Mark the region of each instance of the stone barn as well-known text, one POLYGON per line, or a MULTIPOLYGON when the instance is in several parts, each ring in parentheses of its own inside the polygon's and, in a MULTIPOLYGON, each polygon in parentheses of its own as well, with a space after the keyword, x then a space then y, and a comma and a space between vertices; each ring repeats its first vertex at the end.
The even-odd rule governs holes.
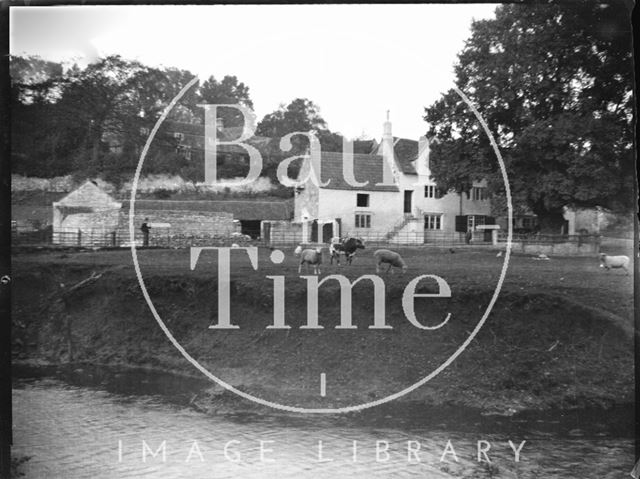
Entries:
MULTIPOLYGON (((135 201, 135 215, 136 235, 139 236, 139 227, 146 217, 151 228, 151 245, 186 246, 193 243, 193 238, 223 238, 238 233, 257 239, 263 235, 265 229, 270 232, 270 226, 273 222, 276 235, 282 224, 288 225, 293 215, 293 205, 291 200, 280 201, 256 199, 198 200, 176 200, 140 199, 135 201)), ((125 202, 123 206, 120 223, 123 237, 127 236, 129 203, 125 202)))
POLYGON ((115 244, 122 203, 117 201, 92 181, 87 181, 79 187, 58 201, 53 203, 52 242, 56 244, 83 246, 103 246, 115 244))

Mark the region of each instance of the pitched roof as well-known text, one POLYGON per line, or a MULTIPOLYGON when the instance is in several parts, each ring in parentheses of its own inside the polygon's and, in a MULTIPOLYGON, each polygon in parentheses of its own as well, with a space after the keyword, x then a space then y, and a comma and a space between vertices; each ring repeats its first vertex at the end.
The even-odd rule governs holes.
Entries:
POLYGON ((403 138, 399 138, 394 141, 394 154, 396 162, 402 172, 406 174, 417 174, 413 162, 418 158, 419 146, 418 141, 403 138))
MULTIPOLYGON (((394 137, 394 146, 393 146, 395 162, 399 169, 402 173, 416 175, 417 173, 413 162, 418 158, 419 148, 419 142, 414 140, 403 138, 394 137)), ((381 154, 383 145, 381 141, 375 149, 374 153, 381 154)))
POLYGON ((87 180, 83 184, 73 191, 68 194, 57 202, 57 206, 81 206, 91 208, 97 207, 118 208, 120 207, 120 203, 118 202, 95 183, 91 180, 87 180))
POLYGON ((353 149, 354 153, 368 154, 372 154, 378 145, 375 139, 368 140, 353 140, 353 149))
MULTIPOLYGON (((180 200, 136 199, 135 204, 136 210, 158 210, 177 211, 224 212, 233 214, 234 219, 243 220, 290 220, 293 216, 293 200, 274 201, 252 200, 180 200)), ((130 204, 127 200, 123 205, 125 210, 128 211, 130 204)))
POLYGON ((383 179, 383 157, 379 155, 359 154, 354 154, 354 176, 357 182, 369 181, 368 185, 361 187, 356 187, 349 184, 344 180, 343 173, 343 157, 341 152, 321 152, 321 172, 322 182, 331 181, 328 185, 322 188, 328 189, 343 190, 372 191, 380 191, 399 192, 398 186, 376 186, 377 183, 382 183, 383 179))

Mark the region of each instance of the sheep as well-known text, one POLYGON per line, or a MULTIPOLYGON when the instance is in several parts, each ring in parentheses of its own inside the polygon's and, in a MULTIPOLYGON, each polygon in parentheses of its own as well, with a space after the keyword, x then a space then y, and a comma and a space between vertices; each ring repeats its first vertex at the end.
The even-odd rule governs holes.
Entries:
POLYGON ((392 266, 402 268, 403 275, 407 269, 407 265, 399 254, 395 252, 385 249, 379 249, 374 252, 374 256, 376 259, 376 273, 380 273, 380 267, 382 263, 386 263, 389 265, 386 272, 389 272, 392 266))
POLYGON ((620 268, 624 269, 627 275, 629 274, 628 266, 630 261, 629 257, 623 255, 617 256, 610 256, 601 252, 600 257, 600 268, 604 267, 607 271, 613 268, 620 268))
POLYGON ((295 256, 300 256, 300 261, 298 270, 298 274, 302 273, 301 272, 302 264, 307 264, 307 270, 309 266, 313 266, 314 270, 314 274, 320 274, 320 265, 322 262, 322 251, 320 247, 313 249, 303 249, 299 245, 294 251, 295 256))

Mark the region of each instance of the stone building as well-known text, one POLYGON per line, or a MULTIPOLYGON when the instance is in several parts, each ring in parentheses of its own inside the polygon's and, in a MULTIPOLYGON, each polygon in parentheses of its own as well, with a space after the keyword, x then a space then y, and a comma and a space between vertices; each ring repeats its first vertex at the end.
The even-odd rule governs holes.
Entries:
MULTIPOLYGON (((429 166, 429 148, 426 139, 419 141, 393 137, 389 119, 384 124, 382 142, 372 142, 372 150, 368 153, 353 153, 353 172, 355 181, 346 182, 343 167, 343 153, 321 152, 320 165, 321 183, 330 182, 324 186, 316 185, 310 179, 296 189, 294 221, 301 223, 303 241, 326 242, 333 236, 353 235, 364 239, 388 241, 403 243, 418 243, 457 240, 462 239, 467 231, 475 232, 484 240, 484 234, 476 227, 495 223, 491 214, 491 203, 487 194, 485 182, 475 182, 469 197, 450 192, 440 192, 431 178, 429 166)), ((300 172, 300 179, 306 178, 310 168, 308 164, 300 172)))
MULTIPOLYGON (((146 220, 151 228, 150 245, 184 247, 197 244, 204 244, 211 240, 231 237, 234 233, 245 235, 254 239, 270 233, 276 237, 282 237, 285 231, 295 235, 296 228, 290 225, 293 214, 292 200, 266 201, 261 199, 249 200, 203 200, 136 199, 134 206, 134 238, 138 241, 141 236, 140 226, 146 220)), ((117 201, 94 183, 88 180, 78 188, 53 204, 53 244, 80 246, 122 246, 130 243, 129 218, 130 200, 117 201)))
MULTIPOLYGON (((255 239, 264 235, 265 224, 284 222, 290 222, 294 211, 290 201, 236 200, 162 200, 140 199, 135 202, 135 221, 136 229, 147 217, 152 228, 151 234, 152 244, 154 237, 165 235, 175 235, 178 231, 181 236, 209 236, 224 237, 237 232, 255 239)), ((128 225, 129 205, 126 201, 122 214, 122 225, 128 225)))
POLYGON ((92 181, 87 181, 58 201, 53 203, 52 242, 56 244, 86 246, 102 245, 115 242, 115 234, 120 221, 121 202, 117 201, 92 181))

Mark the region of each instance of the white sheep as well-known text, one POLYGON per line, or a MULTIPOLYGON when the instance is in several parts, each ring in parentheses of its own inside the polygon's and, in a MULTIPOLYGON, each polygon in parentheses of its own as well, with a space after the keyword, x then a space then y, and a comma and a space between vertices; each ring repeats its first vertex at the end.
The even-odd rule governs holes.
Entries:
POLYGON ((396 267, 401 268, 403 273, 407 270, 407 265, 399 254, 395 252, 385 249, 379 249, 374 252, 374 256, 376 259, 376 273, 380 273, 380 267, 382 263, 386 263, 389 265, 386 272, 389 272, 392 266, 396 267))
POLYGON ((320 247, 313 249, 303 249, 299 245, 294 251, 295 256, 300 256, 300 261, 298 271, 299 275, 301 273, 301 269, 303 264, 307 264, 307 270, 309 266, 313 266, 314 270, 314 274, 320 274, 320 265, 322 262, 322 251, 320 247))
POLYGON ((624 269, 627 275, 629 274, 628 266, 630 261, 629 257, 623 255, 617 256, 611 256, 601 253, 600 256, 600 260, 601 262, 600 267, 603 267, 608 270, 614 268, 620 268, 624 269))

